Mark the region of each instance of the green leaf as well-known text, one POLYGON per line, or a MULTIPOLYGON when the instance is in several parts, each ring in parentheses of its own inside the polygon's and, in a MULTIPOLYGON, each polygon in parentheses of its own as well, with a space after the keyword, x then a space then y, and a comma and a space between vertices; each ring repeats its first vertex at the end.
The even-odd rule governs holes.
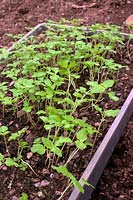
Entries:
POLYGON ((19 134, 17 133, 12 133, 12 134, 8 139, 8 141, 15 140, 19 137, 19 134))
POLYGON ((106 80, 102 83, 100 84, 99 85, 97 81, 88 81, 86 84, 91 86, 90 92, 93 94, 97 93, 101 94, 99 93, 104 93, 106 89, 107 89, 113 86, 114 84, 114 80, 106 80))
POLYGON ((55 153, 58 157, 62 157, 62 152, 58 147, 54 146, 53 147, 51 150, 54 154, 55 153))
POLYGON ((19 200, 28 200, 28 195, 26 193, 22 193, 21 198, 20 196, 19 200))
POLYGON ((84 120, 80 119, 75 119, 76 126, 77 125, 79 125, 81 127, 86 127, 87 125, 87 124, 84 120))
POLYGON ((47 124, 43 127, 47 130, 51 130, 54 126, 55 125, 51 125, 47 124))
POLYGON ((31 107, 29 102, 25 100, 23 103, 23 109, 21 109, 28 113, 31 112, 32 108, 32 105, 31 107))
POLYGON ((27 113, 30 113, 32 110, 32 106, 26 106, 28 107, 24 107, 21 109, 27 113))
POLYGON ((84 94, 84 92, 85 94, 87 89, 84 87, 80 87, 80 92, 84 94))
POLYGON ((69 60, 60 60, 62 61, 58 62, 61 67, 66 68, 68 67, 69 60))
POLYGON ((43 155, 45 152, 45 147, 41 144, 33 144, 32 148, 31 146, 31 151, 34 153, 38 153, 39 155, 43 155))
POLYGON ((4 157, 0 152, 0 165, 2 165, 2 162, 4 158, 4 157))
POLYGON ((83 177, 81 180, 82 183, 88 186, 90 186, 94 189, 96 188, 91 184, 87 182, 83 177))
POLYGON ((70 179, 74 186, 78 189, 83 193, 84 191, 83 187, 81 185, 72 174, 73 173, 70 173, 66 167, 67 166, 63 166, 55 167, 57 166, 53 166, 51 167, 59 173, 63 173, 62 174, 70 179))
POLYGON ((38 91, 34 94, 42 97, 45 97, 46 93, 45 91, 38 91))
POLYGON ((108 95, 110 99, 114 101, 118 101, 119 99, 115 94, 115 92, 108 92, 108 95))
POLYGON ((42 141, 45 147, 49 148, 47 149, 52 149, 53 148, 53 144, 51 140, 47 138, 42 137, 42 141))
POLYGON ((91 135, 97 132, 95 128, 94 130, 94 127, 91 125, 87 124, 86 128, 89 135, 90 134, 91 135))
POLYGON ((6 105, 11 105, 12 104, 12 100, 11 97, 6 96, 5 98, 4 96, 3 103, 6 105))
POLYGON ((98 112, 102 113, 102 108, 97 105, 94 105, 94 107, 98 112))
POLYGON ((46 73, 47 72, 41 71, 36 71, 38 72, 34 72, 32 76, 33 77, 45 77, 46 73))
MULTIPOLYGON (((39 118, 45 123, 47 123, 49 121, 48 117, 40 116, 39 118)), ((40 113, 38 114, 43 114, 43 111, 40 113)))
POLYGON ((77 140, 76 139, 75 144, 77 148, 82 150, 86 148, 88 146, 86 144, 79 140, 77 140))
POLYGON ((108 110, 104 111, 104 116, 107 117, 113 117, 117 116, 120 111, 119 109, 115 110, 109 109, 111 110, 108 110))
POLYGON ((99 93, 104 93, 105 89, 100 83, 99 85, 97 81, 88 81, 86 84, 91 86, 90 91, 92 94, 99 93))
POLYGON ((21 148, 25 148, 29 147, 28 143, 25 141, 19 141, 19 145, 21 148))
POLYGON ((7 126, 1 126, 0 129, 0 135, 4 136, 8 134, 9 133, 8 128, 7 126))
POLYGON ((105 80, 102 84, 101 82, 101 86, 102 86, 106 89, 107 89, 113 86, 115 81, 113 80, 105 80))
POLYGON ((46 86, 51 87, 52 86, 52 82, 48 79, 46 81, 45 79, 45 84, 46 86))
POLYGON ((57 167, 55 166, 53 166, 51 167, 59 173, 62 173, 64 176, 69 177, 69 172, 65 166, 61 166, 57 167))
POLYGON ((43 110, 39 110, 39 111, 35 113, 38 115, 45 114, 45 111, 43 110))
POLYGON ((16 162, 11 158, 6 158, 5 164, 7 165, 5 166, 10 166, 8 167, 13 166, 18 167, 18 163, 16 162))
POLYGON ((76 135, 77 139, 81 141, 82 142, 86 141, 87 140, 87 136, 88 132, 87 132, 86 128, 83 128, 79 130, 76 135))
POLYGON ((8 142, 9 141, 18 139, 21 135, 22 134, 25 132, 26 128, 24 128, 20 130, 16 133, 12 133, 12 135, 8 138, 8 142))
POLYGON ((9 54, 8 50, 4 48, 1 48, 0 51, 0 60, 5 59, 7 59, 9 54))
POLYGON ((58 140, 55 142, 55 146, 61 146, 65 143, 72 143, 72 140, 68 137, 66 137, 60 136, 58 140))
POLYGON ((72 175, 74 177, 71 177, 72 182, 75 187, 81 192, 84 193, 84 189, 79 182, 80 181, 77 181, 75 177, 72 175))
POLYGON ((64 119, 68 121, 73 121, 74 119, 74 117, 70 115, 64 115, 63 118, 64 119))
POLYGON ((92 94, 100 93, 98 94, 103 93, 105 92, 105 88, 100 85, 99 85, 92 87, 90 91, 92 94))
POLYGON ((85 141, 85 144, 88 146, 93 147, 93 144, 91 142, 87 141, 85 141))

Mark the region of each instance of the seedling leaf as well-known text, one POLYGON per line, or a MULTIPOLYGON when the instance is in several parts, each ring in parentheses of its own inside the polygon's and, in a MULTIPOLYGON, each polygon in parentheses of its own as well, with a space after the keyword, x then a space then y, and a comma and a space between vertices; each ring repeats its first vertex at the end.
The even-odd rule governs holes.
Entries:
POLYGON ((31 146, 31 151, 34 153, 38 153, 39 155, 43 155, 45 152, 45 147, 41 144, 33 144, 32 148, 31 146))
POLYGON ((115 110, 109 109, 111 110, 108 110, 104 111, 104 116, 107 117, 113 117, 117 116, 120 110, 119 109, 115 110))

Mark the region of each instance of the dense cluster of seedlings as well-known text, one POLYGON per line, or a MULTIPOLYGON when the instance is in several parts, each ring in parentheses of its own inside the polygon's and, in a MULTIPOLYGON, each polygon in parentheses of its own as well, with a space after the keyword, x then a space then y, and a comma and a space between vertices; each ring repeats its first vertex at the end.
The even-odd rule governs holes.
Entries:
MULTIPOLYGON (((40 122, 44 128, 44 133, 42 137, 36 137, 31 145, 26 141, 24 135, 28 127, 24 127, 16 132, 12 132, 5 124, 0 127, 0 136, 3 140, 5 145, 5 152, 0 153, 0 165, 13 166, 25 171, 28 166, 34 171, 31 165, 23 160, 25 152, 30 151, 41 156, 45 161, 45 166, 55 170, 68 178, 68 188, 73 184, 82 192, 84 191, 81 185, 67 168, 71 160, 77 152, 88 148, 92 148, 94 144, 89 141, 90 135, 94 134, 95 138, 99 134, 101 125, 105 121, 107 117, 115 117, 120 110, 104 110, 98 104, 105 98, 110 99, 117 102, 118 98, 112 90, 112 88, 116 82, 114 74, 116 74, 122 66, 116 63, 113 59, 118 47, 121 49, 123 45, 123 39, 115 35, 108 31, 104 31, 104 33, 96 34, 88 36, 87 32, 83 31, 83 27, 60 25, 56 29, 50 24, 46 32, 35 38, 32 37, 28 40, 17 44, 12 52, 9 53, 6 49, 0 49, 1 53, 0 57, 5 59, 1 63, 3 69, 1 73, 0 94, 0 102, 3 119, 5 114, 5 110, 10 110, 14 116, 23 111, 23 117, 35 130, 40 122), (98 129, 97 128, 75 115, 76 109, 86 107, 93 112, 97 111, 101 117, 98 129), (12 157, 8 147, 15 140, 18 148, 15 157, 12 157), (69 153, 69 147, 72 147, 73 151, 69 153)), ((117 32, 117 27, 111 26, 110 29, 117 32)), ((95 31, 97 25, 90 27, 95 31)), ((82 180, 87 184, 86 180, 82 180)))

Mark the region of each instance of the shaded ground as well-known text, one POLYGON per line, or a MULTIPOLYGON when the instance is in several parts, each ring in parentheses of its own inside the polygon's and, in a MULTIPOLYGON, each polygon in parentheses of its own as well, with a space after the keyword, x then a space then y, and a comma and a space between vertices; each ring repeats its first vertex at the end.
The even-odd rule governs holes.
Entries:
MULTIPOLYGON (((25 33, 32 27, 38 24, 43 22, 47 19, 58 20, 61 18, 65 18, 70 19, 76 18, 80 19, 81 23, 85 24, 100 23, 105 23, 123 25, 127 17, 133 13, 133 2, 129 0, 99 0, 95 1, 75 0, 70 1, 60 0, 0 0, 0 46, 9 46, 12 44, 11 40, 7 40, 5 33, 11 33, 16 34, 21 33, 25 33)), ((133 121, 131 120, 128 125, 124 136, 121 140, 110 161, 102 177, 92 198, 92 200, 131 200, 133 197, 133 168, 132 164, 133 154, 132 156, 133 148, 133 121)), ((15 170, 11 168, 10 170, 4 169, 0 172, 0 180, 2 180, 2 183, 0 187, 0 200, 17 200, 20 195, 20 192, 26 192, 31 195, 29 199, 37 200, 42 199, 46 200, 45 196, 46 194, 43 197, 41 192, 44 191, 43 187, 39 187, 36 183, 44 180, 51 181, 45 174, 45 170, 38 172, 41 177, 39 179, 33 175, 29 169, 25 174, 23 172, 19 173, 15 170), (28 178, 32 176, 34 178, 28 178)), ((133 84, 133 74, 130 73, 130 79, 128 80, 130 84, 130 89, 133 84)), ((119 87, 125 88, 125 94, 129 92, 129 86, 127 92, 124 84, 119 87)), ((37 163, 37 160, 33 161, 37 163)), ((57 174, 57 179, 59 178, 57 174)), ((58 195, 54 198, 56 199, 58 195)))
POLYGON ((124 135, 119 142, 119 143, 106 168, 104 171, 103 175, 98 184, 96 190, 92 196, 92 200, 129 200, 133 199, 133 117, 128 124, 128 125, 124 133, 124 135))

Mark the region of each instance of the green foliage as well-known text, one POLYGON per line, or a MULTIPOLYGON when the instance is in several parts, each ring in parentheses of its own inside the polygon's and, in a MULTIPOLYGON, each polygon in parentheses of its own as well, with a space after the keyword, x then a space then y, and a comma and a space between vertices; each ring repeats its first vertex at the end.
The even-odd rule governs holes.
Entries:
POLYGON ((109 109, 111 110, 108 110, 104 111, 104 116, 107 117, 113 117, 117 116, 120 110, 119 109, 115 110, 109 109))
MULTIPOLYGON (((0 51, 0 59, 5 59, 5 65, 1 73, 1 77, 4 81, 0 83, 0 102, 2 106, 3 117, 5 109, 14 111, 14 116, 18 116, 18 112, 25 112, 24 116, 34 129, 40 122, 44 128, 40 138, 37 134, 32 144, 28 144, 25 140, 26 127, 11 133, 7 126, 0 126, 0 137, 4 138, 6 152, 8 152, 8 145, 12 142, 16 143, 17 148, 15 157, 10 157, 10 151, 8 157, 0 153, 0 165, 4 164, 9 167, 16 167, 25 170, 30 165, 23 160, 23 156, 27 149, 30 151, 46 158, 45 164, 49 168, 53 165, 57 165, 61 158, 67 166, 77 151, 92 147, 94 145, 89 140, 89 136, 93 134, 98 134, 101 124, 108 117, 114 117, 118 114, 118 110, 104 110, 98 105, 105 97, 117 102, 119 98, 116 96, 112 89, 116 82, 113 74, 123 66, 113 60, 117 45, 123 47, 123 38, 113 35, 112 32, 118 33, 118 27, 112 26, 92 25, 90 28, 95 32, 97 28, 105 30, 104 33, 96 34, 89 36, 85 31, 85 27, 81 27, 76 21, 70 22, 65 20, 57 24, 49 21, 47 25, 49 29, 38 37, 29 39, 25 39, 22 43, 17 43, 12 53, 9 53, 4 47, 0 51), (101 118, 99 127, 97 129, 87 122, 75 115, 78 109, 83 107, 87 104, 90 109, 95 110, 100 113, 101 118), (68 152, 71 145, 73 149, 73 153, 68 152), (64 152, 68 153, 68 158, 64 158, 64 152), (75 26, 70 26, 72 22, 75 26)), ((73 185, 83 192, 83 188, 73 175, 68 171, 66 166, 52 166, 53 169, 67 177, 73 185)), ((21 200, 28 200, 27 194, 22 193, 21 200)), ((84 179, 84 184, 89 185, 84 179)))
POLYGON ((0 50, 0 60, 5 59, 7 59, 9 54, 10 53, 6 50, 8 49, 2 48, 0 50))
POLYGON ((94 190, 95 188, 95 187, 89 183, 83 178, 81 180, 82 183, 90 187, 91 186, 94 190))
POLYGON ((21 200, 28 200, 28 195, 27 194, 23 192, 20 198, 18 199, 21 200))
POLYGON ((31 151, 34 153, 38 153, 39 155, 43 155, 45 152, 45 147, 41 144, 35 144, 37 143, 33 144, 32 148, 31 146, 31 151))
POLYGON ((66 167, 67 166, 63 166, 55 167, 57 166, 53 166, 51 167, 59 173, 61 173, 65 176, 69 178, 73 185, 77 188, 78 188, 83 194, 84 190, 83 188, 80 184, 72 174, 73 173, 70 173, 66 167))
POLYGON ((10 166, 8 167, 13 166, 18 167, 18 163, 13 160, 15 159, 10 158, 6 158, 5 164, 7 165, 5 166, 10 166))
POLYGON ((0 152, 0 164, 1 166, 4 158, 4 157, 0 152))
POLYGON ((114 84, 114 80, 105 80, 105 81, 99 84, 97 81, 89 81, 88 80, 87 85, 90 85, 91 86, 91 90, 90 90, 92 94, 100 93, 98 94, 103 93, 108 89, 111 88, 114 84))
POLYGON ((8 127, 6 126, 1 126, 0 129, 0 134, 1 136, 5 136, 8 135, 9 131, 8 132, 8 127))
POLYGON ((16 133, 12 133, 10 137, 9 135, 8 141, 10 142, 10 141, 19 139, 20 136, 24 133, 26 129, 24 128, 20 130, 16 133))

